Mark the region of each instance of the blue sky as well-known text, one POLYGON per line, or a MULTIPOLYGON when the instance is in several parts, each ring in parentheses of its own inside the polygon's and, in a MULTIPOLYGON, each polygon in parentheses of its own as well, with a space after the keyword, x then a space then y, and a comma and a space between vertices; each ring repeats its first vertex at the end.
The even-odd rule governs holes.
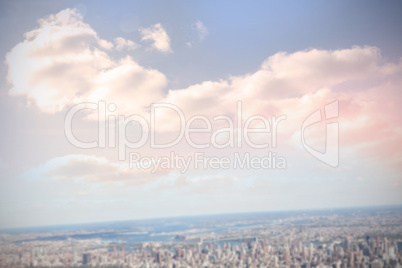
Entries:
MULTIPOLYGON (((402 8, 399 1, 391 1, 386 5, 376 1, 339 1, 333 2, 311 1, 307 4, 294 1, 277 2, 271 1, 263 1, 245 4, 240 2, 227 1, 211 2, 182 1, 176 2, 154 1, 147 3, 135 1, 121 1, 115 4, 104 1, 39 1, 35 2, 23 1, 14 1, 2 4, 1 27, 6 36, 2 42, 2 54, 7 53, 17 42, 21 41, 23 33, 32 29, 38 19, 66 8, 78 8, 84 15, 85 19, 98 33, 102 38, 111 39, 117 35, 130 39, 139 38, 138 28, 161 22, 173 37, 172 43, 178 47, 177 53, 163 58, 152 55, 135 55, 146 64, 151 65, 180 80, 180 86, 187 86, 192 83, 207 80, 214 80, 230 75, 238 75, 256 70, 263 59, 279 51, 293 52, 310 48, 333 49, 347 48, 356 45, 368 45, 380 47, 384 57, 390 60, 398 59, 401 55, 402 39, 400 32, 401 19, 400 14, 402 8), (202 20, 209 30, 208 38, 190 51, 184 46, 186 42, 196 37, 191 26, 197 20, 202 20)), ((7 71, 3 65, 2 72, 7 71)))
MULTIPOLYGON (((0 110, 3 127, 0 133, 0 227, 11 227, 216 213, 351 206, 401 204, 401 123, 400 114, 402 58, 402 4, 398 1, 336 1, 331 2, 263 1, 248 3, 228 1, 147 1, 100 2, 96 1, 13 1, 0 3, 0 26, 3 38, 0 47, 3 63, 0 68, 0 110), (286 170, 246 170, 224 169, 189 170, 184 176, 176 169, 162 170, 156 174, 126 169, 128 161, 118 161, 116 148, 79 149, 73 146, 65 136, 64 120, 69 109, 82 102, 97 102, 117 103, 117 115, 137 114, 148 117, 150 103, 171 103, 181 108, 187 119, 197 114, 211 118, 217 115, 235 116, 237 101, 242 101, 245 116, 260 115, 270 119, 272 115, 286 115, 287 119, 280 125, 278 147, 271 149, 288 160, 286 170), (339 100, 339 165, 333 169, 307 153, 300 143, 300 126, 309 115, 335 100, 339 100)), ((248 147, 196 150, 184 141, 171 150, 180 155, 191 156, 200 150, 210 156, 226 156, 232 159, 235 152, 265 157, 266 151, 248 147)), ((77 136, 87 141, 96 139, 98 123, 93 115, 75 117, 73 128, 77 136)), ((162 113, 159 134, 164 139, 174 137, 176 116, 162 113)), ((325 123, 305 133, 313 146, 324 149, 325 123)), ((148 144, 135 152, 150 156, 168 156, 170 150, 154 150, 148 144)), ((137 125, 128 128, 128 135, 134 137, 140 133, 137 125)), ((196 139, 204 140, 206 136, 199 135, 196 139)))

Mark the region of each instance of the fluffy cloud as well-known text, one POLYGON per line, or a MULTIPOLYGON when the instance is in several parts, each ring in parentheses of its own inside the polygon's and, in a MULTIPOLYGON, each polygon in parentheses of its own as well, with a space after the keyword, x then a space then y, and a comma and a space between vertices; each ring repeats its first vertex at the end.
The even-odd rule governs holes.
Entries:
POLYGON ((170 45, 170 38, 160 23, 157 23, 151 27, 142 29, 140 31, 142 38, 143 41, 151 41, 153 42, 152 47, 157 50, 163 52, 167 53, 172 52, 170 45))
MULTIPOLYGON (((402 64, 384 64, 378 49, 374 47, 353 47, 355 48, 331 51, 323 50, 314 50, 302 51, 291 54, 280 52, 266 59, 256 72, 240 76, 234 76, 227 80, 213 81, 206 81, 199 84, 192 85, 184 89, 170 90, 163 101, 176 104, 188 114, 211 114, 226 113, 233 110, 236 101, 241 100, 249 114, 299 114, 304 116, 309 114, 294 109, 304 107, 308 111, 319 106, 318 100, 323 102, 336 98, 346 98, 352 100, 356 97, 372 91, 371 95, 363 98, 375 100, 373 90, 380 91, 387 84, 387 91, 393 91, 396 95, 395 87, 399 82, 394 76, 401 71, 402 64), (374 84, 368 83, 372 80, 376 80, 374 84), (314 103, 318 104, 311 108, 314 103), (213 111, 209 107, 214 107, 213 111)), ((381 94, 383 98, 387 99, 387 95, 381 94)))
POLYGON ((49 160, 44 164, 25 173, 24 176, 32 180, 52 179, 59 180, 70 180, 82 183, 118 183, 125 182, 131 184, 135 184, 139 185, 150 182, 151 177, 145 169, 136 169, 132 168, 126 163, 117 163, 109 162, 106 158, 89 155, 72 154, 61 157, 56 157, 49 160))
MULTIPOLYGON (((166 79, 164 75, 156 70, 143 68, 128 56, 120 61, 112 60, 107 51, 113 48, 113 44, 105 40, 99 38, 95 31, 87 24, 82 21, 82 16, 72 9, 66 9, 56 14, 40 20, 38 28, 27 33, 24 41, 18 44, 7 54, 6 61, 8 68, 8 80, 13 86, 10 91, 10 95, 21 95, 26 96, 28 100, 33 102, 42 110, 48 112, 55 112, 60 111, 71 105, 87 101, 97 101, 101 99, 107 99, 121 107, 130 102, 131 111, 143 112, 143 107, 148 105, 150 101, 159 99, 166 84, 166 79)), ((134 46, 129 40, 117 39, 117 48, 134 46)))
MULTIPOLYGON (((282 125, 281 139, 300 142, 300 127, 307 116, 316 110, 335 100, 339 100, 340 144, 353 152, 365 157, 374 159, 377 163, 384 162, 390 156, 393 160, 386 165, 401 166, 402 136, 400 112, 402 63, 391 63, 382 58, 379 48, 373 47, 353 47, 349 49, 331 50, 322 50, 314 49, 292 53, 279 52, 267 58, 256 72, 217 81, 206 81, 181 89, 164 90, 167 84, 166 76, 157 70, 144 68, 128 56, 118 61, 111 58, 108 52, 115 46, 111 43, 101 39, 91 27, 82 21, 82 17, 73 10, 68 9, 39 21, 39 28, 27 33, 24 41, 16 45, 7 55, 7 63, 9 68, 8 79, 13 86, 10 95, 23 95, 45 112, 56 112, 79 102, 104 100, 116 103, 119 114, 129 114, 138 113, 148 115, 145 108, 154 102, 164 102, 173 104, 181 108, 187 118, 193 115, 200 114, 210 117, 223 114, 235 117, 237 101, 242 101, 244 119, 251 115, 259 114, 269 117, 273 115, 287 115, 286 123, 282 125)), ((143 40, 153 41, 154 48, 163 52, 171 51, 169 37, 159 23, 149 28, 140 30, 143 40)), ((159 131, 168 132, 172 130, 173 114, 163 113, 157 118, 165 124, 159 131)), ((129 40, 115 39, 117 49, 130 46, 129 40)), ((311 130, 311 136, 319 140, 319 135, 311 130)))
POLYGON ((197 28, 198 35, 200 40, 203 40, 208 34, 209 33, 207 28, 203 23, 202 21, 198 20, 195 24, 196 30, 197 28))
POLYGON ((116 45, 116 49, 119 50, 127 49, 128 50, 133 50, 139 47, 140 46, 131 40, 127 40, 121 37, 118 37, 114 39, 116 45))
MULTIPOLYGON (((384 165, 395 168, 402 165, 399 147, 402 143, 400 109, 399 103, 402 98, 402 93, 399 89, 402 75, 402 62, 396 63, 385 62, 377 47, 354 47, 353 48, 332 51, 315 49, 288 54, 281 52, 270 57, 263 62, 260 69, 253 73, 218 81, 207 81, 178 90, 170 90, 163 102, 173 103, 182 109, 187 117, 198 114, 209 116, 224 114, 235 117, 236 101, 242 100, 244 119, 251 115, 260 114, 269 118, 272 115, 287 115, 287 121, 281 125, 280 139, 290 141, 300 146, 300 128, 307 116, 335 100, 339 100, 340 146, 353 152, 353 157, 363 157, 380 166, 384 165), (390 156, 393 160, 389 161, 390 156)), ((309 137, 318 143, 325 143, 325 132, 316 131, 312 127, 309 137)), ((319 127, 325 130, 325 122, 319 127)), ((159 121, 168 122, 166 118, 159 121)))

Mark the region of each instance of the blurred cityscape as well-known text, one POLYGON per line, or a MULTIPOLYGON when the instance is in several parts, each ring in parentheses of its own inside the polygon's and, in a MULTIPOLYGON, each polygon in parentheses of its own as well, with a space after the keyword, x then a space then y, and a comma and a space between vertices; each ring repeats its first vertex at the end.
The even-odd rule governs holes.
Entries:
POLYGON ((384 207, 382 208, 359 208, 306 211, 254 213, 144 220, 76 225, 0 230, 0 267, 191 267, 332 267, 337 268, 344 267, 371 268, 402 267, 402 207, 384 207))

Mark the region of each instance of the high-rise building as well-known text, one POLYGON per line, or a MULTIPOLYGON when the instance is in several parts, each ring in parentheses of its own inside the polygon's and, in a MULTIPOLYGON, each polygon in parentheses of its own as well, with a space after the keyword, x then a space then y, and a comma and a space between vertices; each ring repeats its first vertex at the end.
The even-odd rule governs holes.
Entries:
POLYGON ((91 259, 92 257, 90 253, 84 253, 83 256, 83 265, 87 265, 91 263, 91 259))
POLYGON ((286 265, 289 265, 289 253, 287 250, 284 254, 283 258, 286 265))
POLYGON ((397 242, 398 251, 401 255, 402 253, 402 241, 398 241, 400 242, 397 242))
POLYGON ((159 264, 163 263, 162 262, 162 256, 161 252, 157 252, 156 255, 156 262, 159 264))
POLYGON ((73 251, 73 264, 76 264, 77 262, 77 253, 75 249, 73 251))
POLYGON ((176 257, 175 255, 176 260, 180 260, 180 259, 182 256, 182 249, 180 248, 179 247, 176 251, 176 257))

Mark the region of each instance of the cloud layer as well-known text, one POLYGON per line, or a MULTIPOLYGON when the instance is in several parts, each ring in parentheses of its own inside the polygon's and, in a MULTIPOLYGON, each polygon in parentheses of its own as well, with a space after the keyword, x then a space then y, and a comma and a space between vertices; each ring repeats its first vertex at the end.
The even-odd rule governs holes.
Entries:
MULTIPOLYGON (((13 85, 9 95, 23 95, 43 111, 51 113, 61 111, 72 105, 87 101, 97 101, 103 99, 113 102, 120 107, 130 106, 132 111, 142 112, 144 106, 162 97, 162 91, 167 82, 165 75, 156 70, 142 67, 129 56, 119 60, 112 59, 108 51, 114 47, 112 43, 100 38, 90 26, 82 21, 82 17, 75 10, 67 9, 39 21, 40 27, 25 34, 25 41, 18 44, 7 54, 6 61, 9 67, 8 80, 13 85)), ((131 49, 136 46, 134 42, 120 38, 116 38, 116 49, 120 50, 124 48, 131 49)))
POLYGON ((77 183, 119 183, 123 182, 134 185, 140 185, 149 182, 150 177, 148 173, 140 169, 130 169, 128 163, 113 163, 102 157, 98 157, 93 155, 85 155, 74 154, 61 157, 56 157, 51 159, 39 167, 31 170, 24 174, 25 177, 31 180, 38 180, 49 179, 65 181, 74 181, 77 183))
POLYGON ((172 52, 172 50, 170 46, 170 38, 160 23, 157 23, 151 27, 142 29, 140 29, 140 32, 142 36, 142 40, 145 41, 152 41, 152 47, 157 50, 166 53, 172 52))
MULTIPOLYGON (((279 52, 265 59, 257 71, 216 81, 206 81, 181 89, 166 90, 168 80, 162 72, 141 66, 130 56, 115 60, 111 55, 111 50, 134 49, 137 45, 132 41, 117 37, 114 44, 100 38, 75 10, 67 9, 39 21, 39 28, 27 33, 24 41, 16 45, 7 55, 8 79, 12 86, 9 94, 24 96, 41 110, 50 113, 60 112, 77 103, 104 100, 117 105, 119 114, 140 114, 148 116, 147 110, 150 104, 156 102, 170 103, 180 107, 187 117, 198 114, 210 117, 223 114, 234 118, 237 100, 242 100, 244 117, 257 114, 266 116, 287 114, 287 120, 282 129, 281 138, 291 148, 299 143, 300 125, 309 114, 335 100, 340 100, 340 144, 346 148, 351 157, 363 157, 384 167, 391 167, 399 170, 402 165, 402 134, 400 112, 402 63, 387 62, 376 47, 355 47, 337 50, 323 50, 313 49, 291 53, 279 52)), ((171 52, 170 38, 159 23, 151 27, 140 30, 143 41, 151 41, 154 49, 163 52, 171 52)), ((165 113, 158 118, 165 123, 159 131, 168 133, 173 130, 173 114, 165 113)), ((201 22, 197 26, 202 40, 208 32, 201 22)), ((312 130, 310 138, 320 143, 320 134, 312 130)), ((107 164, 114 173, 116 167, 107 164)), ((90 163, 100 160, 89 158, 90 163)))

